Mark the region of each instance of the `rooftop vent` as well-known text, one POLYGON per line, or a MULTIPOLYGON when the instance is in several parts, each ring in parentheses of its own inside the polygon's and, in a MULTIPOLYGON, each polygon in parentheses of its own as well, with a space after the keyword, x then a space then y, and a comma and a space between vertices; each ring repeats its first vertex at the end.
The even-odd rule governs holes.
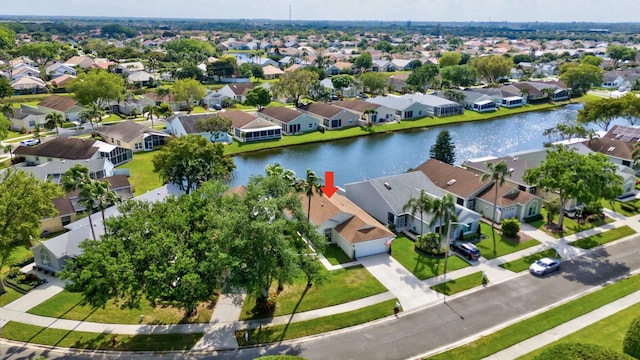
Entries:
POLYGON ((616 147, 612 146, 608 148, 607 151, 610 152, 614 151, 616 149, 614 148, 616 147))
POLYGON ((387 190, 391 190, 391 185, 389 183, 385 182, 384 185, 387 190))
POLYGON ((447 184, 449 186, 451 186, 455 184, 456 183, 456 179, 452 179, 448 181, 447 184))

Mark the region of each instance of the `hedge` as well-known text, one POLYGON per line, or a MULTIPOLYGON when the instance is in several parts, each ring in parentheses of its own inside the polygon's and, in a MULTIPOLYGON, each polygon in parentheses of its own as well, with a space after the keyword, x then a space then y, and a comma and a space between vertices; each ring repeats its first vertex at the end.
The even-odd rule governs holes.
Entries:
POLYGON ((557 360, 561 359, 584 360, 632 360, 633 358, 605 347, 599 345, 578 343, 566 343, 553 346, 545 350, 533 359, 536 360, 557 360))
POLYGON ((636 358, 640 358, 640 317, 636 317, 633 321, 629 327, 625 336, 623 343, 623 351, 627 354, 636 358))

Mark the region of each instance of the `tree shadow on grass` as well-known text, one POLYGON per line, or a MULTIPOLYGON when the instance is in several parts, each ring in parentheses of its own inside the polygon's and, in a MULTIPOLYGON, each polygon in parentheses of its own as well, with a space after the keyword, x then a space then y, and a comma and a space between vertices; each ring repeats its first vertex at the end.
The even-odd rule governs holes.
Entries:
POLYGON ((298 309, 306 294, 310 288, 310 286, 307 286, 302 293, 292 312, 288 322, 283 330, 279 341, 283 341, 287 331, 292 321, 294 316, 297 312, 297 308, 298 309))

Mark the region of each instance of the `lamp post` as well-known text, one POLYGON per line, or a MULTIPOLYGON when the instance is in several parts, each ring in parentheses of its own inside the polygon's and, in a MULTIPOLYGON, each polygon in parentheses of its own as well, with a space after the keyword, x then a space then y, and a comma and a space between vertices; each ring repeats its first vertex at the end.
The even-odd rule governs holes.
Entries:
MULTIPOLYGON (((444 269, 443 274, 444 282, 446 282, 446 278, 448 259, 450 249, 451 235, 451 225, 462 225, 465 229, 467 226, 467 224, 460 222, 449 222, 447 230, 447 240, 445 252, 445 256, 444 269)), ((443 302, 446 302, 446 293, 443 297, 443 302)))

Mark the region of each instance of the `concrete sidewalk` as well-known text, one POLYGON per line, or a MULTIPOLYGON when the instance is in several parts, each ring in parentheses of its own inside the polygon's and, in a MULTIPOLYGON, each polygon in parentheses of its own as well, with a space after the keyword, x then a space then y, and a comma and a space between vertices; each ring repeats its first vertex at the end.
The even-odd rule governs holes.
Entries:
POLYGON ((490 356, 484 359, 498 360, 505 359, 514 359, 529 353, 582 329, 616 313, 640 302, 640 291, 638 291, 605 305, 597 309, 540 334, 501 351, 490 356))

